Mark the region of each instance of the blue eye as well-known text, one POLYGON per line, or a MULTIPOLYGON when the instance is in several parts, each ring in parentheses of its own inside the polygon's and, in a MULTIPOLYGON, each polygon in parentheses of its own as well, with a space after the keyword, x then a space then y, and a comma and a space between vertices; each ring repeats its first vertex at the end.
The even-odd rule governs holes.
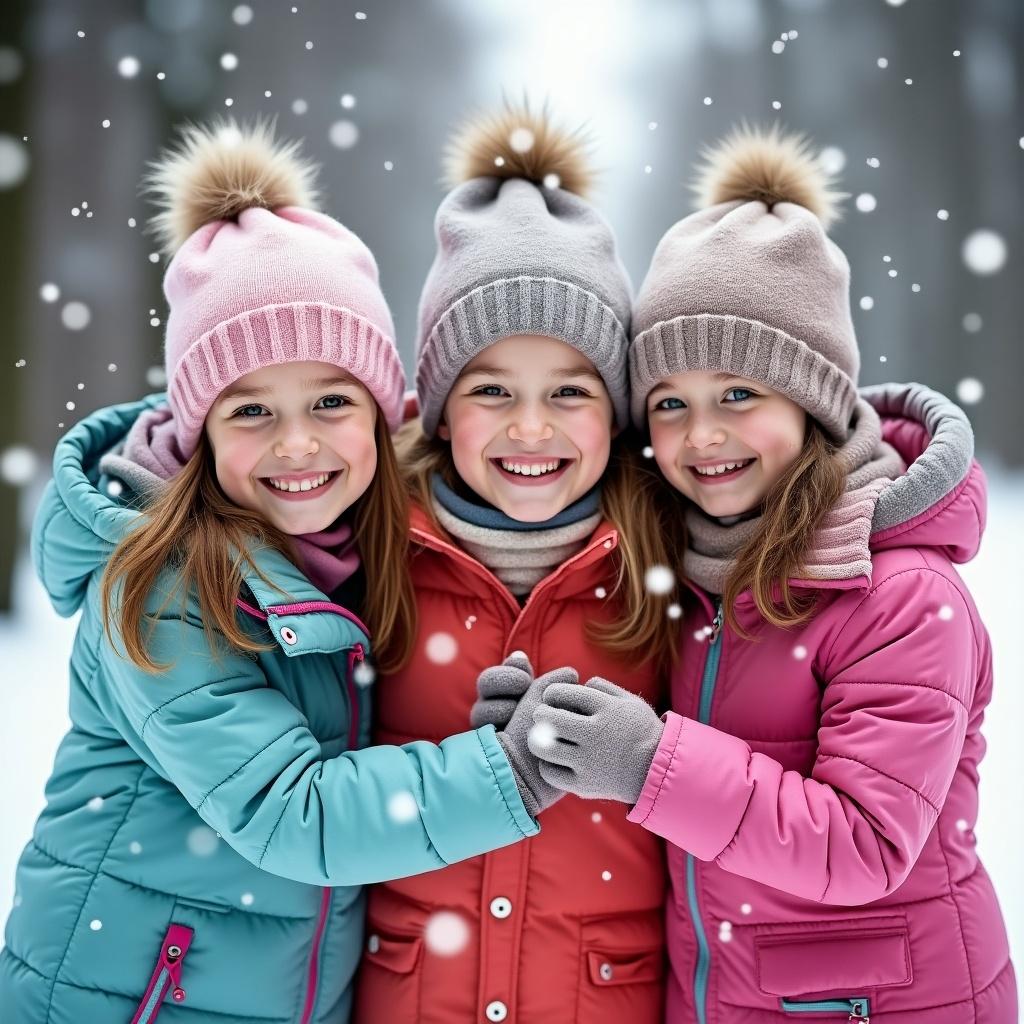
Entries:
POLYGON ((568 385, 559 388, 554 397, 567 398, 587 397, 588 393, 584 389, 577 386, 568 385))
POLYGON ((342 408, 346 405, 351 404, 348 399, 340 395, 333 394, 323 397, 316 405, 328 410, 336 410, 342 408))
POLYGON ((504 393, 504 389, 497 385, 484 385, 473 390, 472 394, 487 397, 502 397, 504 393))
POLYGON ((685 408, 685 403, 680 399, 676 397, 671 397, 660 400, 655 406, 653 410, 673 411, 685 408))
POLYGON ((740 402, 745 401, 755 396, 755 393, 749 389, 738 387, 729 389, 726 393, 727 401, 729 395, 733 395, 738 396, 730 400, 733 402, 740 402))
POLYGON ((233 415, 233 417, 254 419, 260 418, 265 410, 260 404, 250 404, 239 408, 233 415))

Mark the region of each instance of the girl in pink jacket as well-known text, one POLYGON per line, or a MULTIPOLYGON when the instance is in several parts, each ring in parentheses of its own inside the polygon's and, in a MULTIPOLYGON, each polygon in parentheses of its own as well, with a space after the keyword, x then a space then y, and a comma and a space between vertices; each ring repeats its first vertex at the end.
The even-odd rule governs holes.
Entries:
POLYGON ((709 154, 699 211, 675 224, 662 239, 637 302, 630 361, 633 421, 649 431, 654 458, 666 483, 664 565, 651 573, 652 598, 681 620, 681 654, 672 682, 672 710, 660 718, 644 701, 607 680, 548 686, 529 743, 545 780, 579 796, 616 798, 632 805, 628 819, 667 839, 673 894, 667 908, 671 967, 667 1010, 670 1024, 757 1024, 830 1019, 891 1024, 1012 1024, 1018 1020, 1014 975, 997 899, 975 852, 980 727, 992 686, 991 646, 973 600, 953 566, 975 555, 985 520, 985 485, 965 415, 943 397, 916 384, 856 390, 859 358, 849 311, 847 260, 825 233, 837 198, 802 140, 743 130, 709 154))

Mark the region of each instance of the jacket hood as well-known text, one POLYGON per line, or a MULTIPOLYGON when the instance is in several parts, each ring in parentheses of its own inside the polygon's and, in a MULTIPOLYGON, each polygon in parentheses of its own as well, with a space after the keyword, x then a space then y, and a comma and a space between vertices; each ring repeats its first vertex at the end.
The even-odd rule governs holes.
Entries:
POLYGON ((53 459, 53 477, 46 487, 34 520, 31 550, 36 571, 56 610, 63 616, 70 616, 82 605, 91 575, 105 563, 117 544, 136 523, 140 513, 101 488, 99 463, 102 456, 123 440, 136 417, 166 400, 160 393, 138 401, 99 410, 82 420, 58 441, 53 459))
POLYGON ((920 546, 934 548, 956 563, 968 562, 978 551, 985 524, 987 508, 986 477, 973 457, 974 447, 973 431, 965 412, 944 396, 918 383, 880 385, 861 389, 860 395, 874 407, 882 420, 883 438, 898 451, 908 469, 882 491, 874 511, 870 544, 873 551, 897 547, 920 546))

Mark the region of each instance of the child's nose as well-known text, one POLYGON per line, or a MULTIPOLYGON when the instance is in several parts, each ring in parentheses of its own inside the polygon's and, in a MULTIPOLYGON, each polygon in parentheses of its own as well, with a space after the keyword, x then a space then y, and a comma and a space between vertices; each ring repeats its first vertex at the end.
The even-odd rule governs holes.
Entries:
POLYGON ((527 444, 535 444, 550 439, 554 433, 553 427, 541 409, 535 406, 524 406, 512 420, 507 431, 509 439, 527 444))
POLYGON ((319 444, 313 432, 307 428, 297 425, 285 429, 277 439, 274 446, 275 457, 293 459, 300 459, 319 453, 319 444))
POLYGON ((686 444, 692 448, 704 448, 712 445, 721 444, 726 438, 726 432, 715 417, 703 414, 691 413, 686 431, 686 444))

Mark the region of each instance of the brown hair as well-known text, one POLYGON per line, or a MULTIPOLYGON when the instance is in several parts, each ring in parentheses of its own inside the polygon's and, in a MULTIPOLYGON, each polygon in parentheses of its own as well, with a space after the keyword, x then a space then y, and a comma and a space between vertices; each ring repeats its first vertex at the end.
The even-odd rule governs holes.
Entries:
MULTIPOLYGON (((666 484, 639 462, 636 439, 623 433, 613 441, 608 467, 601 483, 600 511, 618 531, 618 571, 610 597, 618 597, 622 612, 611 624, 589 624, 586 635, 611 653, 644 661, 651 658, 657 669, 667 668, 676 660, 678 624, 667 613, 674 597, 647 593, 644 574, 651 565, 665 564, 673 536, 682 542, 681 519, 655 498, 666 484)), ((430 479, 437 472, 448 486, 456 490, 462 486, 453 462, 450 445, 441 439, 426 437, 419 418, 403 424, 395 438, 400 468, 411 499, 423 509, 437 532, 446 534, 434 515, 430 479)))
MULTIPOLYGON (((113 644, 114 589, 120 587, 117 602, 117 624, 128 658, 146 672, 162 672, 171 666, 154 663, 147 650, 141 624, 155 618, 144 611, 147 599, 162 570, 170 564, 178 570, 177 581, 161 612, 180 590, 186 594, 196 588, 204 629, 215 656, 220 646, 215 629, 232 648, 249 652, 273 649, 247 635, 237 622, 235 602, 241 590, 243 565, 251 566, 266 583, 285 594, 255 566, 254 547, 271 546, 296 563, 296 554, 291 538, 271 525, 258 513, 234 505, 222 492, 216 477, 212 450, 204 431, 194 454, 160 494, 143 509, 142 523, 117 545, 107 565, 102 582, 102 602, 105 633, 113 644)), ((353 532, 368 582, 366 597, 360 613, 372 633, 374 659, 382 671, 393 671, 407 661, 413 643, 414 598, 405 555, 408 544, 408 505, 386 420, 378 411, 375 428, 378 465, 368 490, 355 504, 353 532)))
POLYGON ((788 628, 807 619, 813 611, 814 595, 797 597, 792 591, 789 580, 805 575, 805 559, 817 530, 824 518, 840 499, 845 489, 846 471, 837 458, 835 447, 815 420, 808 418, 808 429, 800 455, 766 495, 763 505, 762 528, 740 553, 726 584, 723 599, 726 621, 742 636, 747 636, 735 620, 734 603, 744 590, 751 590, 758 610, 765 620, 777 627, 788 628))

